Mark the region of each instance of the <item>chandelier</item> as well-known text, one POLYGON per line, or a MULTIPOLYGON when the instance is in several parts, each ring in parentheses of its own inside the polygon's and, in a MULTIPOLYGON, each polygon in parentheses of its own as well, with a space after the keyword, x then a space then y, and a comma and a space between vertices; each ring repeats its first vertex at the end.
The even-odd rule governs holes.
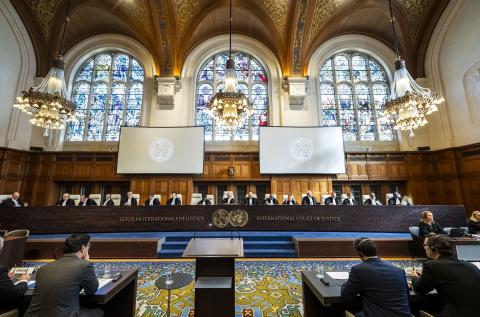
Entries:
POLYGON ((55 59, 54 64, 47 75, 38 86, 32 87, 27 91, 22 91, 22 96, 17 97, 16 103, 12 106, 33 117, 29 120, 31 124, 45 129, 45 133, 47 136, 50 129, 61 129, 65 128, 65 122, 76 121, 75 108, 75 104, 66 98, 66 85, 64 77, 64 62, 62 58, 67 25, 70 19, 68 15, 69 11, 70 1, 66 0, 66 17, 60 51, 57 59, 55 59))
POLYGON ((430 89, 422 87, 416 83, 407 70, 405 61, 400 57, 397 37, 394 20, 391 0, 389 0, 390 16, 390 20, 392 24, 394 39, 394 45, 396 52, 397 58, 395 62, 395 70, 394 79, 391 90, 391 95, 388 101, 384 104, 385 110, 380 117, 382 121, 392 124, 395 130, 409 131, 409 137, 414 137, 414 130, 428 123, 426 116, 438 110, 438 105, 444 102, 444 98, 436 94, 432 93, 430 89))
POLYGON ((213 96, 209 104, 209 113, 212 118, 217 124, 222 126, 229 130, 234 130, 247 118, 253 113, 250 102, 242 92, 235 91, 237 87, 237 81, 235 73, 235 64, 232 58, 232 4, 230 0, 230 13, 229 50, 229 57, 226 63, 225 84, 224 83, 225 93, 221 90, 213 96))

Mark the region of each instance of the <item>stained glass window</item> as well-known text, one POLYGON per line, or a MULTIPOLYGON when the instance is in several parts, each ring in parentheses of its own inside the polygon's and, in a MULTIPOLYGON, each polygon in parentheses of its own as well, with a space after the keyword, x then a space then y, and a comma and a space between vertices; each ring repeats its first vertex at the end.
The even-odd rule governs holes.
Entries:
POLYGON ((121 126, 136 126, 140 125, 140 119, 143 97, 144 71, 141 65, 131 56, 125 53, 105 52, 96 55, 88 60, 80 69, 75 76, 72 98, 76 105, 76 111, 79 115, 79 121, 68 124, 67 141, 118 141, 121 126))
POLYGON ((209 141, 228 140, 237 140, 241 141, 254 140, 258 140, 259 136, 259 126, 266 126, 268 122, 268 80, 266 72, 263 66, 255 59, 250 55, 240 52, 234 52, 233 57, 235 62, 236 76, 238 83, 237 90, 243 92, 252 103, 253 113, 251 117, 238 128, 233 131, 226 130, 212 121, 207 111, 209 102, 215 93, 224 89, 226 62, 228 58, 228 53, 224 52, 215 55, 208 59, 202 67, 197 76, 196 105, 196 125, 205 127, 205 140, 209 141))
POLYGON ((324 126, 341 126, 343 130, 344 141, 393 141, 395 137, 392 126, 379 121, 383 106, 390 92, 388 78, 384 69, 377 61, 368 55, 356 52, 337 53, 326 61, 320 71, 320 100, 324 126))

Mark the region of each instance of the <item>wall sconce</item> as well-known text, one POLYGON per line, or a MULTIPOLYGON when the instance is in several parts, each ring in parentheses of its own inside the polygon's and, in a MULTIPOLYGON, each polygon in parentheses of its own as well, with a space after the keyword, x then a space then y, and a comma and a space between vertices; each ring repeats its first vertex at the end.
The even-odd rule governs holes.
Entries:
POLYGON ((166 110, 172 110, 174 106, 174 97, 176 93, 180 91, 181 87, 181 83, 179 77, 160 77, 156 76, 157 96, 157 104, 159 109, 166 110))
POLYGON ((301 106, 304 104, 306 93, 306 81, 308 80, 308 76, 306 77, 290 77, 286 78, 286 83, 285 83, 287 87, 283 88, 288 88, 289 98, 289 104, 292 106, 301 106))
POLYGON ((231 177, 235 176, 235 167, 229 167, 227 168, 228 174, 228 176, 231 177))

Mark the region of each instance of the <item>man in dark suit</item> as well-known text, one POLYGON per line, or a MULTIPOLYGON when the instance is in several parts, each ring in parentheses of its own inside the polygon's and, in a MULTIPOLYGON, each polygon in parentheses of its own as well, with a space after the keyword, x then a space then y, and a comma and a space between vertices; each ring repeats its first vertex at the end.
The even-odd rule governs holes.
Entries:
POLYGON ((402 202, 400 194, 398 192, 394 192, 393 195, 393 197, 389 198, 389 199, 387 203, 389 205, 401 205, 402 202))
POLYGON ((355 205, 354 197, 352 192, 349 192, 347 196, 348 197, 343 200, 343 205, 355 205))
POLYGON ((173 191, 169 199, 167 200, 166 205, 181 205, 181 200, 178 198, 176 193, 174 192, 173 191))
POLYGON ((95 200, 89 198, 89 195, 91 194, 85 194, 81 196, 80 201, 78 206, 97 206, 97 204, 95 200))
POLYGON ((264 199, 264 205, 278 205, 278 201, 277 198, 273 197, 273 194, 269 194, 266 197, 265 201, 264 199))
POLYGON ((315 197, 313 197, 311 190, 307 191, 306 196, 303 197, 302 201, 302 205, 317 205, 317 201, 316 201, 315 197))
POLYGON ((383 204, 379 201, 381 200, 376 199, 375 193, 371 193, 369 198, 364 201, 364 205, 381 205, 383 204))
POLYGON ((208 199, 206 194, 202 194, 202 201, 201 199, 198 203, 197 201, 197 205, 211 205, 211 201, 208 199))
POLYGON ((235 204, 236 202, 233 196, 233 193, 228 191, 227 196, 223 201, 222 200, 223 204, 227 204, 227 205, 231 204, 235 204))
POLYGON ((64 193, 61 199, 57 202, 56 206, 62 206, 64 207, 75 206, 75 203, 73 199, 70 199, 70 197, 69 193, 64 193))
POLYGON ((293 197, 292 194, 288 194, 286 199, 284 200, 282 204, 285 205, 297 205, 297 203, 293 197))
POLYGON ((131 192, 127 192, 127 198, 125 202, 124 201, 123 206, 134 206, 138 205, 137 199, 133 197, 133 193, 130 191, 131 192))
POLYGON ((480 294, 480 270, 472 264, 468 262, 455 260, 452 245, 448 237, 439 235, 435 236, 427 237, 424 241, 424 246, 427 257, 431 259, 424 262, 422 273, 412 272, 412 284, 415 291, 421 294, 425 294, 435 289, 443 300, 444 304, 443 311, 438 315, 441 317, 453 316, 458 317, 465 317, 478 316, 480 312, 478 304, 478 294, 480 294))
POLYGON ((23 207, 24 205, 23 201, 20 198, 20 194, 17 192, 15 192, 11 195, 12 197, 5 200, 1 202, 0 207, 23 207))
POLYGON ((160 201, 156 198, 155 199, 154 194, 149 194, 149 197, 146 201, 145 199, 144 205, 147 206, 156 206, 160 205, 160 201))
POLYGON ((403 270, 381 260, 377 255, 377 248, 374 242, 367 238, 361 238, 354 241, 354 248, 363 262, 352 267, 348 279, 342 287, 341 296, 343 302, 352 302, 359 294, 362 301, 363 307, 363 311, 355 314, 358 317, 370 316, 407 317, 411 317, 409 306, 409 291, 405 274, 403 270))
MULTIPOLYGON (((21 298, 27 289, 27 284, 30 279, 30 274, 23 274, 20 279, 15 285, 12 280, 12 275, 9 274, 8 267, 0 266, 0 314, 9 310, 13 309, 17 307, 19 303, 21 298)), ((0 237, 0 255, 3 247, 3 239, 4 238, 0 237)))
POLYGON ((335 192, 332 192, 330 197, 327 197, 324 202, 325 205, 341 205, 341 201, 340 197, 337 197, 335 192))
POLYGON ((244 205, 258 205, 258 199, 254 196, 253 192, 250 191, 245 199, 244 205))
POLYGON ((95 274, 93 265, 89 260, 90 236, 87 234, 74 234, 66 239, 63 250, 64 256, 58 260, 47 264, 39 269, 36 275, 36 285, 30 305, 24 317, 66 316, 65 317, 75 316, 86 317, 103 316, 103 311, 98 308, 88 309, 80 306, 79 293, 83 289, 86 295, 93 295, 98 290, 99 282, 95 274))
POLYGON ((107 193, 105 196, 105 200, 103 204, 101 205, 106 206, 114 206, 114 203, 112 199, 111 198, 111 194, 107 193))

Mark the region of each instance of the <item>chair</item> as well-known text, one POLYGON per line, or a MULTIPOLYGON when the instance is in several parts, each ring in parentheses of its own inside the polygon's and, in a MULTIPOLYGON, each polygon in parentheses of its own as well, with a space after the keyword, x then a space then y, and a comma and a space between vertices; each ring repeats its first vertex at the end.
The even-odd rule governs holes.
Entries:
POLYGON ((345 317, 354 317, 356 316, 348 311, 345 311, 345 317))
POLYGON ((177 198, 179 198, 182 205, 183 205, 183 199, 182 194, 177 194, 179 193, 176 194, 177 198))
POLYGON ((426 256, 425 251, 423 245, 424 238, 420 236, 419 230, 419 226, 410 226, 409 230, 411 234, 412 240, 409 244, 410 255, 413 257, 418 257, 423 258, 426 256))
POLYGON ((0 314, 0 317, 19 317, 19 311, 18 309, 15 309, 11 310, 7 312, 0 314))
POLYGON ((133 195, 132 193, 132 198, 135 198, 137 202, 137 205, 143 205, 143 202, 140 201, 140 194, 136 193, 134 193, 133 195))
MULTIPOLYGON (((255 194, 254 192, 253 197, 258 199, 257 194, 255 194)), ((248 194, 246 194, 245 197, 245 199, 248 198, 248 194)))
POLYGON ((71 194, 70 196, 70 200, 71 198, 74 202, 76 207, 77 205, 78 207, 78 203, 79 205, 81 195, 77 194, 71 194))
POLYGON ((0 264, 8 268, 9 269, 15 266, 21 266, 23 260, 24 252, 26 241, 29 235, 29 230, 25 229, 14 230, 6 233, 4 237, 4 244, 0 258, 0 264))
POLYGON ((413 202, 412 198, 409 196, 403 196, 402 199, 402 205, 408 205, 408 204, 412 206, 414 205, 413 202))
POLYGON ((120 206, 121 204, 121 194, 111 194, 111 199, 113 202, 115 207, 116 206, 120 206))
POLYGON ((332 196, 330 195, 332 194, 322 194, 321 197, 321 202, 320 202, 323 206, 325 203, 325 199, 332 196))
POLYGON ((192 193, 191 201, 191 205, 195 205, 202 200, 202 194, 200 193, 192 193))
POLYGON ((420 310, 419 313, 419 317, 434 317, 434 316, 424 311, 420 310))
POLYGON ((233 191, 224 191, 223 194, 222 199, 224 199, 228 197, 228 193, 231 193, 233 198, 235 199, 233 191))
POLYGON ((7 232, 7 230, 0 230, 0 237, 3 237, 7 232))
MULTIPOLYGON (((280 204, 287 199, 288 195, 289 194, 283 194, 283 198, 281 202, 279 202, 280 204)), ((296 201, 295 197, 293 194, 291 195, 293 199, 294 200, 296 201)), ((299 203, 298 201, 297 204, 299 203)), ((301 202, 300 203, 301 205, 301 202)))
POLYGON ((385 204, 388 205, 388 200, 391 198, 393 198, 393 193, 387 193, 386 195, 386 199, 385 204))
POLYGON ((370 199, 370 195, 362 195, 362 205, 364 205, 366 200, 370 199))
POLYGON ((341 196, 341 202, 342 204, 344 200, 348 198, 348 195, 346 194, 341 194, 340 198, 341 196))
POLYGON ((101 194, 90 194, 89 197, 89 198, 93 200, 98 204, 96 205, 101 205, 101 194))
POLYGON ((214 205, 215 205, 215 202, 214 195, 207 194, 207 199, 210 200, 211 204, 214 205))
POLYGON ((4 236, 4 238, 13 237, 23 237, 28 238, 29 234, 29 230, 27 229, 16 229, 18 230, 14 230, 7 232, 4 236))
POLYGON ((11 198, 11 195, 9 194, 4 194, 0 195, 0 203, 1 203, 5 200, 11 198))

